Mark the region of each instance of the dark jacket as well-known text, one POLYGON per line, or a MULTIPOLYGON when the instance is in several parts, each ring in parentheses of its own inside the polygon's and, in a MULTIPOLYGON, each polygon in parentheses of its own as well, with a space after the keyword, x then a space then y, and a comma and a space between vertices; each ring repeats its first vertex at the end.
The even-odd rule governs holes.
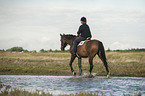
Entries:
POLYGON ((81 36, 86 38, 89 37, 91 38, 92 37, 90 29, 88 25, 86 24, 84 24, 80 26, 78 31, 77 34, 79 34, 81 36))

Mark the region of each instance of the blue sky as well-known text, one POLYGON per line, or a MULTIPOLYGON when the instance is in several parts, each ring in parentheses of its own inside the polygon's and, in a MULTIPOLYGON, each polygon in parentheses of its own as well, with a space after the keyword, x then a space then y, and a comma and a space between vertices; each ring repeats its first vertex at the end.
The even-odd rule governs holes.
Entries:
POLYGON ((16 46, 20 46, 24 48, 30 50, 35 50, 39 51, 41 49, 49 50, 50 49, 60 49, 60 33, 71 34, 76 34, 77 30, 80 25, 80 19, 83 15, 87 18, 93 37, 93 39, 97 39, 103 42, 106 49, 110 48, 111 49, 117 49, 140 48, 145 48, 145 5, 145 0, 40 0, 0 0, 0 49, 7 49, 16 46))

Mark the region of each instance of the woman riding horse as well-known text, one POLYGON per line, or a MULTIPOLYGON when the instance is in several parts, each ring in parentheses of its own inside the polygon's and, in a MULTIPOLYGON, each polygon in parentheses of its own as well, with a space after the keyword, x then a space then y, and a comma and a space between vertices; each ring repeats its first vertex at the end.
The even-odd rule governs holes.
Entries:
POLYGON ((91 39, 92 36, 91 33, 89 26, 87 24, 86 25, 87 21, 85 17, 82 17, 81 20, 80 20, 82 25, 80 26, 78 32, 77 31, 78 37, 74 40, 73 44, 74 42, 74 47, 71 53, 73 54, 71 55, 76 55, 77 49, 77 45, 82 41, 86 40, 87 39, 91 39))
POLYGON ((104 65, 106 69, 107 74, 107 78, 109 78, 109 76, 110 72, 109 74, 108 64, 106 60, 105 52, 104 47, 102 42, 98 40, 91 40, 87 41, 81 46, 77 46, 80 41, 82 41, 92 37, 91 34, 89 27, 86 23, 86 18, 84 17, 82 17, 81 20, 82 25, 80 27, 78 32, 77 32, 79 36, 80 37, 78 37, 74 35, 70 35, 60 34, 61 38, 61 50, 64 50, 67 45, 69 44, 70 46, 70 51, 72 55, 71 54, 71 59, 69 64, 72 72, 73 72, 73 75, 76 75, 76 73, 73 68, 72 64, 76 57, 78 57, 79 74, 80 75, 82 74, 81 63, 81 59, 83 58, 87 58, 87 57, 89 58, 90 70, 89 69, 90 74, 90 76, 93 68, 93 59, 96 55, 97 54, 104 64, 104 65), (77 56, 76 54, 77 52, 77 56))

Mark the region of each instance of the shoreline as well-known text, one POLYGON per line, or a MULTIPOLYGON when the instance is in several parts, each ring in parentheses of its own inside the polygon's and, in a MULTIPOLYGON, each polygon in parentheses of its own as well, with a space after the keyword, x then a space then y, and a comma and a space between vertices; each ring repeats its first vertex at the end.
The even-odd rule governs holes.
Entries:
MULTIPOLYGON (((12 75, 20 76, 24 76, 22 75, 27 76, 27 75, 30 76, 66 76, 79 77, 77 76, 82 77, 85 75, 78 76, 80 75, 72 76, 74 75, 66 75, 60 74, 62 75, 54 74, 35 74, 29 73, 17 74, 13 73, 5 74, 0 73, 1 76, 7 75, 14 76, 12 75)), ((122 75, 110 75, 110 79, 112 77, 126 77, 130 78, 135 77, 145 78, 145 76, 134 76, 126 75, 128 76, 122 75)), ((92 77, 106 77, 106 75, 95 75, 92 77)), ((90 78, 89 76, 88 78, 90 78)))
POLYGON ((76 76, 66 75, 68 76, 64 75, 42 75, 38 74, 40 75, 34 74, 36 75, 32 74, 0 74, 0 77, 7 76, 5 77, 10 76, 21 76, 19 77, 28 76, 32 76, 36 77, 34 76, 38 77, 36 76, 40 77, 38 76, 42 77, 40 76, 44 77, 42 76, 46 77, 44 76, 49 77, 68 77, 81 78, 98 78, 96 77, 101 78, 107 78, 107 79, 114 78, 145 78, 145 77, 140 77, 126 76, 110 76, 110 78, 105 77, 107 76, 95 76, 91 77, 82 75, 84 76, 76 76))

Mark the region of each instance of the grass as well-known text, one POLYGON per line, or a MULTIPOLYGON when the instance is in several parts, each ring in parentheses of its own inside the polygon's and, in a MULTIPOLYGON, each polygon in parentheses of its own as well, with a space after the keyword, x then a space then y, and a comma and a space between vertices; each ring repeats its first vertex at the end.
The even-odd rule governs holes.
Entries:
MULTIPOLYGON (((49 75, 72 75, 71 71, 70 70, 69 63, 70 57, 70 53, 50 53, 16 53, 4 52, 0 52, 0 74, 35 74, 40 75, 38 74, 49 75)), ((138 76, 145 77, 145 52, 106 52, 107 60, 109 64, 109 68, 110 70, 111 76, 138 76)), ((106 75, 106 71, 102 62, 98 57, 97 55, 94 59, 94 64, 93 73, 97 73, 97 75, 106 75)), ((82 59, 82 68, 83 72, 89 72, 89 65, 88 58, 84 58, 86 59, 82 59)), ((78 63, 77 59, 76 59, 73 64, 73 66, 76 72, 78 73, 79 69, 78 66, 77 62, 78 63)))

